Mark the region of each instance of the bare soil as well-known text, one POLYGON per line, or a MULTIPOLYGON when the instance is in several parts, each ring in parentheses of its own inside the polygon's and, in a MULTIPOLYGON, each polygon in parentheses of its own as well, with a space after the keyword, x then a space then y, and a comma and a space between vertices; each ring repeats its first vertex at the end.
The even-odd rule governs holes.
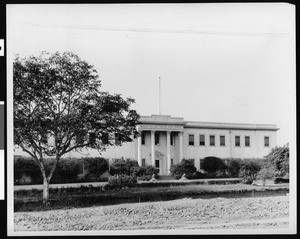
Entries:
POLYGON ((228 198, 221 197, 208 199, 193 199, 187 198, 169 201, 124 204, 109 206, 95 206, 87 208, 79 208, 33 212, 18 212, 14 214, 14 223, 16 231, 45 231, 90 230, 121 230, 162 229, 166 230, 171 229, 210 229, 235 228, 239 229, 264 228, 280 228, 288 227, 289 205, 289 201, 287 196, 275 196, 271 197, 228 198))

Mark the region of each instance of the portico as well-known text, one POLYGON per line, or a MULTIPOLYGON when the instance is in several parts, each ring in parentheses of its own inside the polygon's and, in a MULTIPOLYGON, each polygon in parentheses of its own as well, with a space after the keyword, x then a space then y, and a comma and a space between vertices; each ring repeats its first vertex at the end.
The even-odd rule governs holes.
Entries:
POLYGON ((148 164, 152 165, 159 169, 159 174, 164 174, 162 175, 170 174, 170 168, 173 163, 178 163, 182 160, 183 156, 183 127, 184 123, 182 118, 171 118, 170 116, 152 115, 151 119, 144 118, 138 126, 138 130, 140 135, 137 140, 137 153, 138 151, 137 157, 139 165, 143 165, 148 164), (146 141, 150 142, 150 146, 146 145, 146 141), (150 147, 150 154, 148 154, 148 151, 150 147))

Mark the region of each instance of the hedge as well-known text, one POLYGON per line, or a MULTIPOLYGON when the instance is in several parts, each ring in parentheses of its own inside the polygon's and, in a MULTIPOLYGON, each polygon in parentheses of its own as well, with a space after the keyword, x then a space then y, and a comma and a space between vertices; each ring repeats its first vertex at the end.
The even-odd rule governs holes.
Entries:
MULTIPOLYGON (((93 181, 104 181, 100 177, 104 172, 108 170, 108 162, 106 159, 99 157, 94 158, 89 158, 71 159, 63 158, 58 161, 56 169, 51 179, 50 183, 56 183, 85 182, 90 181, 92 176, 93 181), (83 165, 85 165, 85 173, 81 179, 77 177, 83 170, 83 165)), ((43 180, 41 172, 39 167, 37 163, 34 159, 30 158, 21 157, 21 158, 14 159, 14 181, 16 185, 23 184, 42 184, 43 180)), ((45 162, 46 173, 49 173, 53 164, 54 160, 46 157, 45 162)))

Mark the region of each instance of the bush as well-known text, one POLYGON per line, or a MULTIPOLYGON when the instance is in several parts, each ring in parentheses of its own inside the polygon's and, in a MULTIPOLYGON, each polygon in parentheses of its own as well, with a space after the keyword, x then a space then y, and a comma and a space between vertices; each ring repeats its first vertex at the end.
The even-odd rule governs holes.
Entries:
POLYGON ((230 158, 232 159, 227 159, 227 170, 230 176, 231 177, 236 178, 234 177, 239 177, 240 175, 240 171, 243 164, 243 161, 241 159, 235 158, 230 158))
POLYGON ((14 159, 14 182, 18 184, 34 183, 38 183, 42 182, 42 175, 39 167, 37 163, 34 159, 30 158, 20 157, 21 158, 14 159))
POLYGON ((277 177, 288 177, 289 175, 289 144, 287 144, 282 147, 277 147, 273 148, 269 154, 265 157, 267 161, 275 167, 277 177))
MULTIPOLYGON (((63 158, 58 161, 58 162, 55 170, 53 174, 53 176, 51 180, 52 183, 59 183, 76 182, 77 176, 80 172, 80 164, 77 159, 71 159, 63 158)), ((52 167, 53 161, 54 160, 49 160, 47 164, 48 171, 52 167)))
POLYGON ((172 165, 170 170, 171 174, 174 178, 179 179, 181 178, 183 174, 185 174, 187 179, 192 179, 195 174, 197 170, 193 163, 194 162, 188 161, 190 160, 183 159, 179 164, 173 165, 172 165))
POLYGON ((242 177, 242 183, 249 184, 254 183, 252 182, 256 179, 257 175, 261 168, 260 164, 254 161, 249 161, 251 160, 244 162, 242 168, 241 167, 241 172, 240 176, 242 177))
POLYGON ((222 159, 215 157, 205 157, 203 161, 203 167, 204 171, 205 171, 210 175, 214 177, 217 171, 222 171, 226 169, 226 167, 225 163, 222 159))
POLYGON ((87 165, 88 173, 93 175, 97 178, 99 178, 102 174, 108 170, 108 160, 104 158, 100 157, 97 157, 93 158, 83 158, 82 160, 85 165, 87 165))
POLYGON ((285 183, 289 183, 289 179, 287 178, 275 178, 274 181, 275 184, 285 183))
POLYGON ((134 186, 137 182, 137 181, 136 177, 124 174, 118 174, 111 176, 108 180, 107 185, 109 189, 117 189, 125 187, 129 187, 134 186))
POLYGON ((195 172, 189 175, 189 179, 201 179, 205 178, 205 174, 202 173, 198 171, 195 172))
POLYGON ((137 166, 133 168, 133 175, 139 180, 145 181, 149 181, 152 177, 153 173, 154 174, 156 178, 159 170, 153 166, 149 165, 145 166, 137 166))
POLYGON ((266 180, 270 179, 274 179, 275 177, 275 167, 271 165, 267 166, 263 166, 265 167, 261 168, 257 175, 256 179, 258 179, 262 180, 262 185, 265 186, 265 184, 266 180))
POLYGON ((135 167, 139 166, 137 161, 136 160, 128 159, 124 160, 123 158, 119 159, 114 159, 111 165, 110 166, 110 171, 109 171, 111 175, 120 174, 132 175, 134 167, 135 167))

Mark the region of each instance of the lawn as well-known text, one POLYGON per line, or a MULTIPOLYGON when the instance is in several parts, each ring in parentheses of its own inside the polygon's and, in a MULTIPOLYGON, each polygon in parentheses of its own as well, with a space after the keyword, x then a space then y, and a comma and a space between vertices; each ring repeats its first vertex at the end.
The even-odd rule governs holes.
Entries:
POLYGON ((271 187, 265 187, 242 184, 235 184, 221 185, 213 184, 211 185, 189 185, 164 187, 160 186, 156 187, 141 187, 125 188, 117 190, 103 190, 102 187, 95 187, 91 186, 87 187, 71 188, 56 188, 50 189, 50 197, 51 205, 48 207, 42 207, 42 191, 37 189, 20 191, 15 191, 14 196, 14 203, 15 211, 35 211, 75 207, 82 207, 98 205, 108 205, 133 202, 162 201, 188 197, 199 198, 209 198, 222 196, 225 197, 249 197, 266 195, 285 195, 289 190, 288 185, 279 185, 271 187))

